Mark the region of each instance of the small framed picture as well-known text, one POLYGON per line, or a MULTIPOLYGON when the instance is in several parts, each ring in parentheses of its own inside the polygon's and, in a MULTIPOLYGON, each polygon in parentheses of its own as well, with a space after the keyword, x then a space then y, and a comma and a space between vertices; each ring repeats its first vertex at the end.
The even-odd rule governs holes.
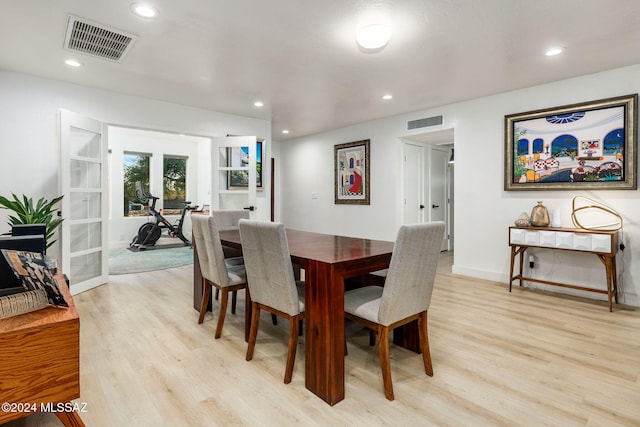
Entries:
POLYGON ((370 140, 358 141, 334 146, 334 154, 335 204, 355 204, 370 205, 370 199, 369 147, 370 140))

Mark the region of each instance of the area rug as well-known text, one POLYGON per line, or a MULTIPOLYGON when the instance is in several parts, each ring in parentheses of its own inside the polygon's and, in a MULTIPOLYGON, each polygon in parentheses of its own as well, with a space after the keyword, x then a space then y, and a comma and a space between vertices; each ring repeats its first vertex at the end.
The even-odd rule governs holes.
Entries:
POLYGON ((111 249, 109 252, 109 275, 115 275, 136 273, 173 268, 193 263, 193 251, 191 247, 181 246, 182 247, 162 248, 156 248, 148 250, 136 251, 129 250, 128 248, 118 249, 111 249))

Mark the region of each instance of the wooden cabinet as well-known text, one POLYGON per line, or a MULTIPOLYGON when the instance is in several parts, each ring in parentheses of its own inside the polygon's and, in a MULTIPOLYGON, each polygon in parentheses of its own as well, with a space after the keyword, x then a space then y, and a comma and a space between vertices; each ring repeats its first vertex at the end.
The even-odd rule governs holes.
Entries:
POLYGON ((79 352, 79 317, 63 277, 60 273, 56 278, 60 289, 69 305, 69 308, 48 307, 44 309, 0 320, 0 403, 15 403, 14 407, 7 406, 0 409, 0 424, 29 415, 34 410, 55 412, 56 416, 67 426, 84 426, 79 414, 82 409, 81 405, 77 407, 69 402, 80 397, 79 352))
POLYGON ((509 291, 511 291, 513 281, 518 280, 521 287, 523 280, 533 282, 598 293, 608 294, 609 311, 612 311, 612 299, 617 303, 617 277, 615 256, 618 250, 618 231, 593 231, 580 229, 562 228, 509 227, 509 244, 511 248, 511 257, 509 291), (523 260, 526 250, 532 247, 589 253, 598 257, 605 267, 606 281, 606 289, 598 289, 532 278, 523 276, 523 260), (514 264, 518 258, 519 263, 519 273, 514 276, 514 264))

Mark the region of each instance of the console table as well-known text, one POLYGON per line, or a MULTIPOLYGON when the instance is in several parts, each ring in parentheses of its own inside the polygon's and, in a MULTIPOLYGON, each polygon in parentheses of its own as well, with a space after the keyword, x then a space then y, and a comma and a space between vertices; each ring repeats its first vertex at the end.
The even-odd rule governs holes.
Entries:
POLYGON ((65 426, 85 426, 80 416, 81 407, 76 408, 71 401, 80 397, 79 354, 79 317, 62 274, 58 273, 56 277, 60 290, 68 304, 68 308, 51 307, 0 320, 0 403, 14 403, 14 406, 3 407, 0 411, 0 424, 29 415, 34 412, 47 411, 55 413, 65 426))
POLYGON ((617 290, 616 254, 618 250, 618 231, 593 231, 581 229, 538 227, 509 227, 509 244, 511 248, 511 254, 509 292, 511 292, 513 281, 517 279, 522 287, 522 280, 591 292, 607 294, 609 311, 612 311, 612 298, 618 303, 617 290), (589 253, 594 255, 604 264, 606 276, 606 290, 586 287, 532 278, 523 276, 523 260, 524 254, 528 248, 541 248, 589 253), (514 276, 514 264, 517 256, 519 256, 519 273, 514 276))

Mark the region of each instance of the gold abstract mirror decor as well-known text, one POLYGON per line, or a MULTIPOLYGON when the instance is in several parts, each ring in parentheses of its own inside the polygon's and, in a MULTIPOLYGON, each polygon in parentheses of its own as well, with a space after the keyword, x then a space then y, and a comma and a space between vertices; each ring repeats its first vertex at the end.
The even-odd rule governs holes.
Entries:
POLYGON ((617 211, 603 204, 588 198, 580 196, 575 196, 572 202, 572 212, 571 217, 573 222, 576 227, 592 231, 614 231, 622 228, 622 217, 617 211))

